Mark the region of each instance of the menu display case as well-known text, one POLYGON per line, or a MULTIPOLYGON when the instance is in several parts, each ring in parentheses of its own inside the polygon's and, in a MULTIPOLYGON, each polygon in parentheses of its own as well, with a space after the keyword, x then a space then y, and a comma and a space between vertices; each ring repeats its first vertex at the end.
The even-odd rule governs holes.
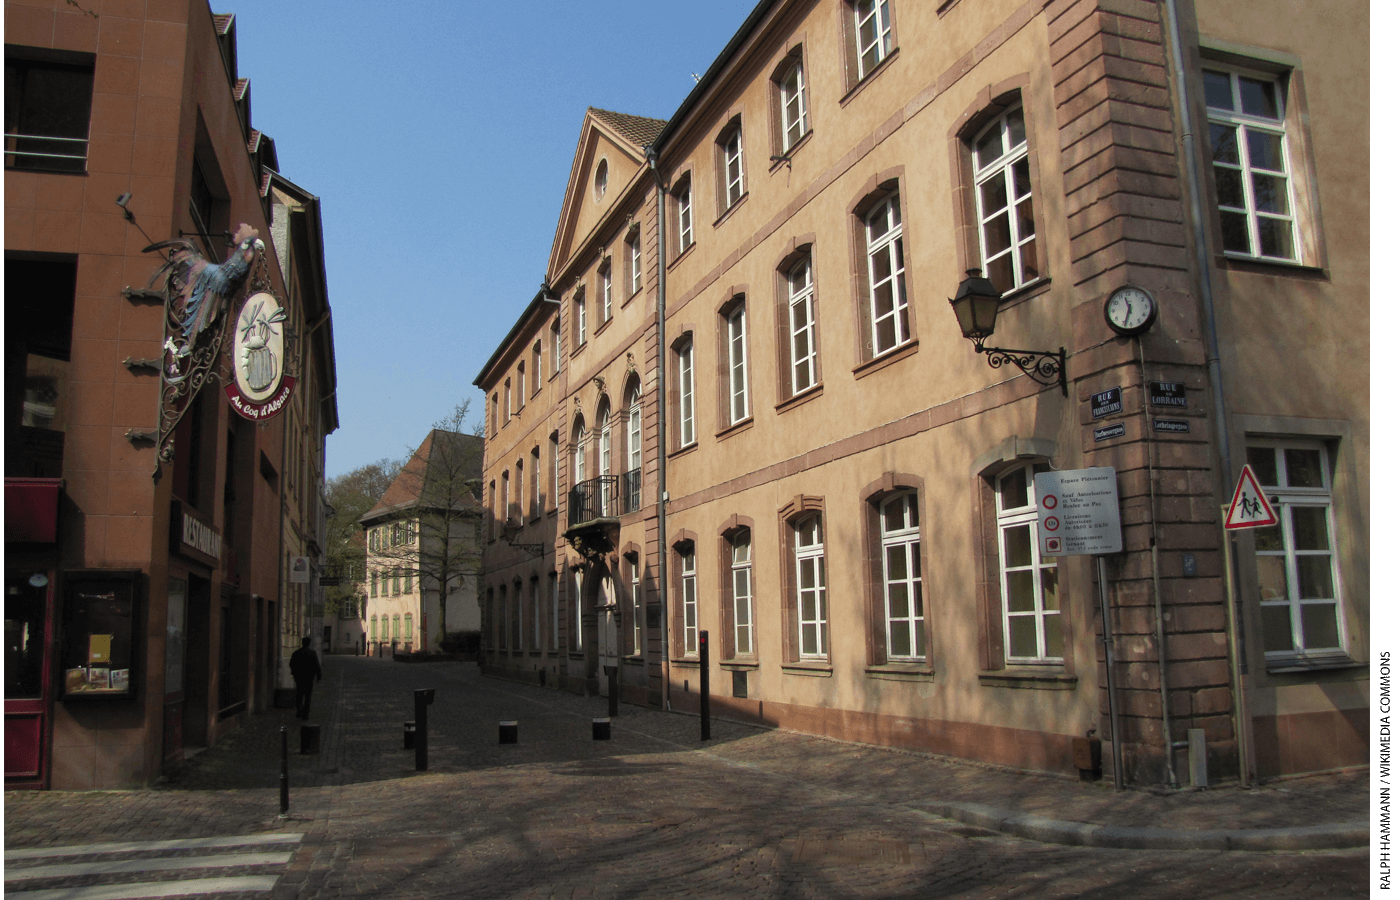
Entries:
POLYGON ((141 575, 140 571, 85 570, 65 573, 60 648, 60 696, 65 701, 130 699, 136 696, 139 649, 136 645, 140 635, 139 617, 141 575))

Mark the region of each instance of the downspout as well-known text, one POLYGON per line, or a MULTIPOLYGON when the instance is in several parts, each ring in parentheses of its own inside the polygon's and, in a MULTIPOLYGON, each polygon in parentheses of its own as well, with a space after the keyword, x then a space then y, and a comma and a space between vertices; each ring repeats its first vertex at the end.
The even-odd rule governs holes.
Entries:
POLYGON ((658 363, 657 378, 658 448, 658 485, 657 502, 658 524, 658 594, 661 611, 661 648, 663 708, 669 710, 671 706, 670 694, 671 682, 669 647, 667 519, 668 492, 667 487, 667 411, 666 382, 667 360, 666 337, 666 284, 664 184, 658 166, 658 151, 654 145, 647 145, 646 150, 647 162, 653 176, 657 194, 658 274, 657 317, 658 363))
MULTIPOLYGON (((1196 264, 1204 315, 1204 325, 1207 342, 1207 359, 1222 474, 1220 499, 1226 500, 1233 472, 1230 448, 1216 314, 1211 279, 1211 267, 1207 249, 1207 238, 1201 200, 1203 188, 1191 118, 1177 0, 1165 0, 1167 32, 1172 65, 1175 70, 1174 91, 1182 131, 1181 138, 1186 170, 1188 201, 1194 235, 1196 264)), ((1229 648, 1232 673, 1232 686, 1236 693, 1236 739, 1240 748, 1241 780, 1246 778, 1245 768, 1253 768, 1253 756, 1248 735, 1247 708, 1244 683, 1239 671, 1240 647, 1236 643, 1229 648)), ((1227 584, 1225 612, 1232 623, 1236 617, 1236 611, 1228 600, 1232 593, 1227 584)), ((1221 553, 1231 554, 1234 548, 1226 541, 1221 553)))

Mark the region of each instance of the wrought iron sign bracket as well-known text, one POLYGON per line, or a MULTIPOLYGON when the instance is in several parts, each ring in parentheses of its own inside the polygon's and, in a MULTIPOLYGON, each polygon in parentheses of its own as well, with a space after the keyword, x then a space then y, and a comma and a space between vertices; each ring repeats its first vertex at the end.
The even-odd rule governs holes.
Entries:
POLYGON ((133 303, 146 303, 164 305, 168 302, 168 296, 165 291, 128 287, 123 288, 121 293, 124 298, 133 303))
POLYGON ((515 549, 523 551, 536 557, 542 557, 544 553, 544 543, 518 543, 514 540, 523 530, 523 526, 503 526, 503 536, 507 545, 515 549))
POLYGON ((1057 352, 985 347, 981 340, 974 340, 975 351, 987 355, 989 365, 996 370, 1009 362, 1038 383, 1048 386, 1059 385, 1063 395, 1067 398, 1066 353, 1062 346, 1057 352))
POLYGON ((162 361, 156 358, 145 358, 137 359, 129 356, 122 362, 128 369, 134 372, 139 369, 146 370, 156 374, 160 372, 162 361))

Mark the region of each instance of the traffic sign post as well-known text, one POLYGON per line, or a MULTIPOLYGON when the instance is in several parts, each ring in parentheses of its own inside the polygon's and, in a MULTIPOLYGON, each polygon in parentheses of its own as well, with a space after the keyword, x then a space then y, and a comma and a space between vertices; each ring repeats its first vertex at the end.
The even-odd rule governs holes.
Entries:
POLYGON ((1251 467, 1246 463, 1242 469, 1230 504, 1221 507, 1224 544, 1223 548, 1227 602, 1226 625, 1230 656, 1240 783, 1242 787, 1247 787, 1250 781, 1249 750, 1252 738, 1250 725, 1247 716, 1239 654, 1238 633, 1236 625, 1237 610, 1234 585, 1232 532, 1246 529, 1277 526, 1279 522, 1251 467))
POLYGON ((1110 467, 1093 467, 1084 469, 1043 472, 1035 475, 1035 493, 1038 510, 1038 534, 1042 556, 1096 555, 1098 567, 1115 789, 1122 790, 1124 786, 1123 762, 1114 667, 1114 644, 1104 555, 1122 551, 1122 533, 1115 468, 1110 467))

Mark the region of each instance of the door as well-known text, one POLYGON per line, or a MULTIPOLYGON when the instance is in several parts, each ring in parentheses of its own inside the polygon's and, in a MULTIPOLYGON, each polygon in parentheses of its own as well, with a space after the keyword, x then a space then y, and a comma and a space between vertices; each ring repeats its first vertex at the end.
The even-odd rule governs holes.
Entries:
POLYGON ((616 669, 619 664, 618 644, 619 632, 619 619, 614 580, 611 572, 605 569, 600 577, 595 598, 595 610, 597 625, 597 668, 594 674, 598 681, 600 694, 606 696, 609 688, 608 668, 616 669))
POLYGON ((48 780, 48 735, 50 731, 49 710, 52 697, 53 643, 53 587, 51 570, 38 571, 16 568, 6 572, 5 623, 5 764, 6 788, 43 788, 48 780))

